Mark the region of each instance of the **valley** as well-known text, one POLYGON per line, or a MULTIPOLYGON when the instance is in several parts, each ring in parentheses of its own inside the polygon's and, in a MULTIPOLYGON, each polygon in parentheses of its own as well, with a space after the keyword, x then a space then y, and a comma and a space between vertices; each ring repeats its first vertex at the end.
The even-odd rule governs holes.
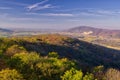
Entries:
MULTIPOLYGON (((0 63, 1 65, 0 70, 3 70, 10 71, 5 69, 7 68, 14 69, 18 71, 19 73, 23 75, 21 79, 23 78, 27 80, 35 79, 38 80, 42 79, 45 80, 56 80, 56 79, 60 80, 64 78, 66 74, 65 73, 70 70, 78 71, 85 75, 84 77, 82 74, 82 76, 83 80, 84 80, 85 77, 86 76, 91 76, 92 79, 89 80, 93 80, 102 80, 103 78, 107 79, 109 70, 113 70, 113 72, 118 72, 114 74, 119 75, 120 65, 120 39, 118 36, 110 37, 109 35, 105 36, 103 35, 99 36, 94 35, 94 31, 88 30, 88 32, 82 28, 82 33, 80 32, 73 32, 63 31, 57 32, 51 31, 53 32, 42 32, 38 31, 34 32, 30 31, 20 32, 10 32, 2 31, 2 33, 6 32, 7 36, 2 35, 2 37, 0 37, 0 63), (32 70, 32 75, 28 73, 32 70), (34 76, 34 77, 30 79, 30 76, 34 76), (51 77, 56 74, 58 74, 54 77, 51 77), (27 66, 27 71, 23 71, 25 70, 27 66), (94 70, 98 69, 98 71, 94 70), (46 73, 50 72, 49 73, 49 74, 46 73), (38 76, 41 75, 41 77, 38 76), (44 66, 45 68, 42 67, 44 66)), ((81 75, 79 74, 75 73, 74 75, 81 75)), ((112 73, 108 75, 111 75, 114 73, 112 73)))
POLYGON ((0 80, 120 80, 120 0, 0 0, 0 80))

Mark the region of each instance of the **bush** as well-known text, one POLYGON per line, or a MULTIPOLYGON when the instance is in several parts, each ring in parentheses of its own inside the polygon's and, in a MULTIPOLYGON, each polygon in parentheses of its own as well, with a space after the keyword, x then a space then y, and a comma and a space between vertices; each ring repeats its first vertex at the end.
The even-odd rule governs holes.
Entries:
POLYGON ((16 54, 13 56, 13 60, 15 58, 19 58, 23 63, 27 64, 31 64, 37 62, 40 58, 38 54, 33 52, 29 53, 24 53, 16 54))
POLYGON ((64 75, 60 77, 63 79, 61 80, 95 80, 94 77, 95 76, 91 73, 89 74, 88 72, 85 76, 81 70, 78 70, 74 68, 69 69, 71 70, 66 71, 64 75), (83 77, 83 75, 84 75, 84 76, 83 77))
MULTIPOLYGON (((95 80, 94 77, 94 75, 92 74, 87 73, 83 78, 83 80, 95 80)), ((97 80, 97 79, 96 78, 96 80, 97 80)))
POLYGON ((12 56, 17 53, 26 52, 25 48, 21 46, 17 45, 13 45, 11 46, 7 49, 5 54, 8 56, 12 56))
POLYGON ((105 74, 105 80, 120 80, 120 71, 112 68, 111 68, 107 70, 105 74))
POLYGON ((75 66, 73 62, 68 60, 64 58, 62 59, 53 58, 49 57, 51 58, 47 57, 49 58, 41 58, 39 62, 36 64, 37 74, 41 75, 43 77, 40 77, 44 80, 60 80, 60 76, 63 75, 63 74, 65 71, 70 69, 70 68, 75 66))
POLYGON ((5 70, 0 71, 0 80, 26 80, 24 79, 23 79, 22 75, 19 73, 17 73, 19 72, 14 69, 13 70, 7 69, 3 69, 5 70))
POLYGON ((59 57, 58 53, 54 52, 50 52, 48 55, 48 57, 58 58, 59 57))
POLYGON ((40 58, 38 54, 33 52, 29 53, 24 53, 16 54, 12 57, 11 58, 8 62, 8 64, 11 68, 15 68, 16 69, 23 74, 24 78, 28 80, 32 80, 34 77, 33 76, 37 77, 35 76, 37 75, 33 72, 35 72, 34 69, 34 65, 38 62, 40 58))
POLYGON ((62 80, 82 80, 83 73, 81 72, 83 71, 79 71, 73 68, 71 69, 70 70, 65 72, 65 73, 62 77, 61 76, 62 80))

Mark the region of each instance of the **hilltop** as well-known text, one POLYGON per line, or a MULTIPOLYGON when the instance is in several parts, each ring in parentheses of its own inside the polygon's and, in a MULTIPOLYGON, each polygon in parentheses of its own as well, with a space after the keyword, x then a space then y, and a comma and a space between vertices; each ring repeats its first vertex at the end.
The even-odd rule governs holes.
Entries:
MULTIPOLYGON (((45 35, 34 36, 28 37, 15 37, 8 39, 10 43, 8 44, 14 43, 15 44, 23 47, 28 51, 31 52, 29 51, 40 53, 42 55, 46 55, 50 52, 58 52, 58 54, 62 57, 66 57, 72 60, 76 60, 79 64, 80 65, 92 67, 94 66, 103 65, 107 67, 112 67, 119 68, 120 70, 120 66, 115 64, 119 64, 120 51, 112 49, 97 45, 87 42, 72 38, 65 36, 55 34, 47 35, 47 34, 45 35)), ((11 45, 12 46, 13 44, 11 45)))
POLYGON ((119 37, 120 39, 120 30, 116 30, 104 29, 97 28, 86 26, 78 26, 80 27, 75 27, 67 30, 66 32, 74 33, 78 33, 82 35, 89 35, 96 36, 109 37, 113 37, 113 38, 117 37, 118 38, 119 37))
MULTIPOLYGON (((0 64, 1 64, 0 69, 2 74, 0 74, 2 80, 4 75, 7 80, 10 74, 14 79, 18 74, 20 79, 21 80, 34 80, 32 79, 41 80, 39 79, 48 80, 64 80, 64 78, 67 78, 66 74, 70 74, 71 75, 67 77, 73 76, 75 79, 77 78, 72 75, 82 75, 76 79, 79 80, 79 78, 86 78, 81 80, 90 80, 88 79, 95 80, 95 79, 102 80, 105 76, 106 80, 110 77, 105 75, 116 75, 111 78, 115 78, 118 74, 119 76, 120 62, 120 51, 114 49, 108 48, 94 44, 76 39, 77 38, 69 38, 71 37, 55 34, 43 34, 45 35, 28 36, 24 36, 4 38, 0 38, 0 64), (16 76, 13 76, 12 72, 13 74, 14 72, 16 76), (75 73, 71 74, 71 71, 75 73), (112 72, 109 74, 107 73, 112 72), (9 73, 6 75, 4 74, 9 73)), ((116 78, 119 79, 119 78, 120 77, 116 78)))
POLYGON ((12 32, 14 31, 8 29, 0 28, 0 32, 9 32, 7 33, 12 32))

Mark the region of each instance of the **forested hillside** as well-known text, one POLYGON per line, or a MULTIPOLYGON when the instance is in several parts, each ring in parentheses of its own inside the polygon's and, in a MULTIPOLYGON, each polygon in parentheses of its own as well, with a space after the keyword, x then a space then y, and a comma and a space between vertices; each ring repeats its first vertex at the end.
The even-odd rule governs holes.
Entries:
POLYGON ((0 80, 119 80, 120 78, 120 70, 119 72, 120 66, 120 51, 112 49, 97 45, 87 42, 81 41, 77 39, 72 38, 65 36, 54 34, 49 35, 45 34, 47 35, 30 36, 24 37, 19 37, 1 38, 0 41, 0 80))
POLYGON ((66 31, 69 32, 74 33, 78 33, 82 35, 87 35, 98 36, 107 37, 112 38, 110 37, 115 38, 120 38, 120 30, 114 30, 106 29, 98 28, 87 26, 82 26, 78 27, 75 27, 68 30, 66 31))

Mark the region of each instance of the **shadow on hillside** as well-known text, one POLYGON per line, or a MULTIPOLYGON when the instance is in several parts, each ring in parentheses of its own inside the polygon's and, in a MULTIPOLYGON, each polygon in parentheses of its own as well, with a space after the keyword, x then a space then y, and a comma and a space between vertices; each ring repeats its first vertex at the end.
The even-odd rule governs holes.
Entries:
POLYGON ((75 39, 74 41, 70 42, 65 41, 65 44, 61 45, 62 46, 58 45, 49 44, 41 42, 32 43, 28 42, 22 42, 22 44, 19 44, 25 47, 27 51, 34 51, 39 53, 44 56, 45 55, 46 55, 50 52, 59 52, 57 53, 61 56, 59 57, 66 57, 73 60, 77 61, 78 65, 82 66, 81 67, 81 68, 85 68, 87 67, 88 69, 95 66, 103 65, 107 68, 111 67, 114 68, 120 69, 120 51, 112 49, 97 45, 82 41, 75 39))

